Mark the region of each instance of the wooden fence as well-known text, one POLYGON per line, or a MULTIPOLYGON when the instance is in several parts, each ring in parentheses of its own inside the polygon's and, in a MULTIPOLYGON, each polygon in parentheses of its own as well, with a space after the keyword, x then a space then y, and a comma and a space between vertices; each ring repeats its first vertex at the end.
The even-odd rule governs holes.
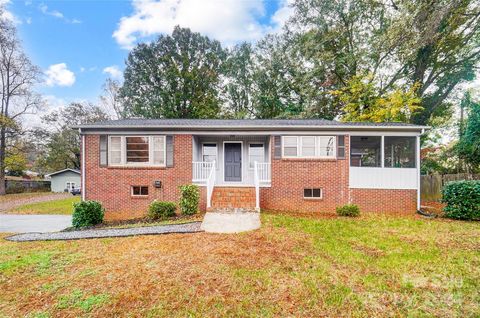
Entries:
POLYGON ((480 180, 480 174, 472 174, 461 173, 457 174, 451 174, 441 175, 437 174, 429 175, 421 175, 421 199, 428 201, 437 201, 441 199, 442 195, 442 189, 445 184, 451 181, 464 180, 480 180))

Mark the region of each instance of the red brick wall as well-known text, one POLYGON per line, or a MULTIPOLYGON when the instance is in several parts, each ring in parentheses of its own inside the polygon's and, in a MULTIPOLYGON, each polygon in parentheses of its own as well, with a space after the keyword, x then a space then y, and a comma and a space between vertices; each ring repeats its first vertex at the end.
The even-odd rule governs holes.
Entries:
MULTIPOLYGON (((340 160, 296 159, 273 159, 273 146, 272 150, 272 181, 271 188, 261 188, 261 208, 266 209, 311 212, 335 212, 335 207, 348 203, 354 203, 359 205, 363 212, 373 212, 414 213, 416 209, 416 190, 349 189, 348 184, 349 174, 349 139, 345 138, 347 159, 340 160), (323 199, 303 199, 303 189, 307 187, 323 189, 323 199)), ((99 167, 99 135, 86 135, 86 180, 85 189, 86 199, 100 201, 106 209, 106 220, 139 218, 145 216, 149 203, 155 199, 173 201, 177 202, 179 198, 178 185, 191 183, 192 169, 192 135, 176 135, 174 139, 174 168, 99 167), (145 198, 133 198, 130 194, 131 185, 145 185, 149 187, 149 196, 145 198), (157 189, 152 185, 156 179, 162 181, 162 189, 157 189)), ((206 207, 206 188, 201 186, 200 210, 205 211, 206 207)))
MULTIPOLYGON (((348 167, 349 163, 347 159, 338 160, 326 159, 274 159, 274 150, 271 146, 271 170, 271 176, 272 180, 270 188, 263 188, 261 191, 261 208, 266 209, 310 212, 330 212, 335 211, 336 206, 348 203, 348 167), (303 199, 303 189, 308 187, 313 188, 323 188, 323 199, 303 199)), ((345 137, 346 154, 349 150, 349 139, 345 137)), ((273 146, 274 142, 273 136, 270 142, 273 146)))
MULTIPOLYGON (((106 209, 105 219, 109 220, 120 219, 130 219, 145 216, 149 203, 155 199, 177 202, 179 197, 178 186, 191 183, 192 171, 192 135, 176 135, 174 139, 174 167, 164 168, 99 167, 99 135, 86 135, 86 200, 99 200, 106 209), (145 198, 135 198, 131 196, 131 185, 145 185, 149 187, 149 195, 145 198), (161 180, 162 188, 158 189, 153 186, 154 180, 161 180)), ((206 205, 202 201, 201 206, 206 205)), ((201 200, 205 199, 202 194, 201 200)))
POLYGON ((403 190, 381 189, 350 189, 350 195, 351 201, 359 206, 361 211, 370 212, 408 213, 415 213, 417 209, 417 190, 403 190))
MULTIPOLYGON (((321 212, 334 213, 336 207, 349 203, 358 204, 363 212, 413 213, 416 211, 416 190, 362 189, 349 189, 349 138, 345 138, 346 158, 342 160, 300 159, 274 159, 273 147, 271 152, 272 172, 272 179, 271 188, 261 188, 261 205, 262 209, 283 210, 306 212, 321 212), (323 188, 323 199, 303 199, 303 188, 323 188)), ((273 136, 270 143, 273 145, 273 136)))

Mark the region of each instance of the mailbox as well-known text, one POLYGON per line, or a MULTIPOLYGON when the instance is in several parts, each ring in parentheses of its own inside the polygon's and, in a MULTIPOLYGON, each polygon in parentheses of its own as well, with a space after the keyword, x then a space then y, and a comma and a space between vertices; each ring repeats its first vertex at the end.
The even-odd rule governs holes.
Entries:
POLYGON ((154 187, 157 188, 161 188, 162 186, 162 184, 160 180, 156 180, 155 182, 154 180, 154 187))

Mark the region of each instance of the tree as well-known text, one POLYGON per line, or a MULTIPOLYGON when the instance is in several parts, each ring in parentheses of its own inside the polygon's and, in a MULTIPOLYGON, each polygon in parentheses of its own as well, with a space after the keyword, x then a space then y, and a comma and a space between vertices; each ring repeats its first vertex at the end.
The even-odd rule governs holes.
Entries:
POLYGON ((423 109, 420 105, 421 101, 417 96, 415 91, 415 87, 407 88, 397 88, 382 96, 377 86, 371 80, 371 75, 365 76, 355 76, 348 80, 345 86, 339 90, 333 91, 331 93, 342 107, 342 121, 349 121, 388 122, 409 122, 412 116, 423 109))
POLYGON ((480 168, 480 102, 474 101, 471 97, 471 95, 468 91, 464 96, 462 102, 468 113, 468 115, 463 132, 460 136, 456 149, 460 159, 464 160, 471 171, 478 171, 480 168))
POLYGON ((48 130, 38 129, 35 132, 37 139, 45 142, 39 145, 41 149, 42 154, 36 163, 36 167, 42 167, 41 172, 52 172, 58 170, 69 168, 80 169, 80 136, 77 130, 72 129, 72 126, 97 122, 110 119, 106 113, 99 107, 91 104, 72 103, 66 107, 50 113, 42 118, 43 123, 50 128, 48 130))
POLYGON ((137 45, 129 55, 126 63, 125 78, 120 94, 125 103, 125 110, 128 115, 152 118, 214 118, 219 115, 221 108, 220 93, 221 77, 224 71, 224 65, 226 58, 226 53, 218 41, 212 40, 205 36, 177 26, 173 31, 172 35, 162 35, 155 41, 149 44, 144 43, 137 45))
POLYGON ((18 123, 21 116, 28 113, 32 113, 37 108, 41 106, 42 100, 39 95, 32 92, 32 87, 40 81, 40 70, 30 62, 29 58, 25 55, 17 38, 16 31, 12 23, 2 18, 3 9, 0 5, 0 18, 1 22, 0 35, 0 132, 0 195, 5 195, 5 188, 6 152, 9 140, 19 133, 21 127, 18 123))
POLYGON ((101 104, 102 104, 105 110, 109 113, 110 117, 117 119, 121 119, 125 117, 125 112, 123 103, 123 99, 120 96, 120 86, 121 88, 120 81, 109 78, 108 77, 102 87, 103 93, 100 97, 101 104))
MULTIPOLYGON (((450 0, 418 1, 409 0, 391 1, 374 1, 368 0, 344 1, 297 0, 294 4, 295 14, 287 26, 286 37, 304 62, 306 72, 301 76, 316 79, 319 90, 326 86, 329 91, 342 89, 355 75, 372 74, 371 80, 378 88, 381 96, 394 91, 399 87, 414 88, 421 101, 422 110, 412 116, 411 121, 420 124, 426 124, 439 113, 444 113, 444 109, 452 105, 447 102, 453 90, 462 82, 472 80, 480 59, 480 7, 477 0, 450 0)), ((333 99, 323 99, 323 108, 335 110, 333 99)))
POLYGON ((253 59, 253 46, 247 43, 243 43, 236 46, 229 52, 225 68, 225 75, 228 80, 226 82, 224 88, 224 95, 225 107, 223 117, 234 118, 250 118, 255 116, 253 101, 253 92, 254 88, 253 75, 255 65, 253 59))

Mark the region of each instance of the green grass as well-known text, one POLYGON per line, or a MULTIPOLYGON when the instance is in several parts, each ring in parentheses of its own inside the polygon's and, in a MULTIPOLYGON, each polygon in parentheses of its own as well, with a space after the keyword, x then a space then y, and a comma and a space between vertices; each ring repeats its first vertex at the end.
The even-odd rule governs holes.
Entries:
POLYGON ((80 196, 73 196, 69 198, 42 202, 27 204, 21 206, 13 209, 12 212, 20 214, 63 214, 65 215, 72 214, 73 210, 73 203, 80 202, 80 196))
POLYGON ((407 217, 377 216, 373 215, 356 218, 335 217, 327 219, 319 219, 262 213, 262 229, 246 233, 223 235, 205 233, 160 235, 86 240, 14 243, 0 240, 0 316, 55 317, 61 316, 204 317, 386 317, 480 317, 480 223, 407 217))

